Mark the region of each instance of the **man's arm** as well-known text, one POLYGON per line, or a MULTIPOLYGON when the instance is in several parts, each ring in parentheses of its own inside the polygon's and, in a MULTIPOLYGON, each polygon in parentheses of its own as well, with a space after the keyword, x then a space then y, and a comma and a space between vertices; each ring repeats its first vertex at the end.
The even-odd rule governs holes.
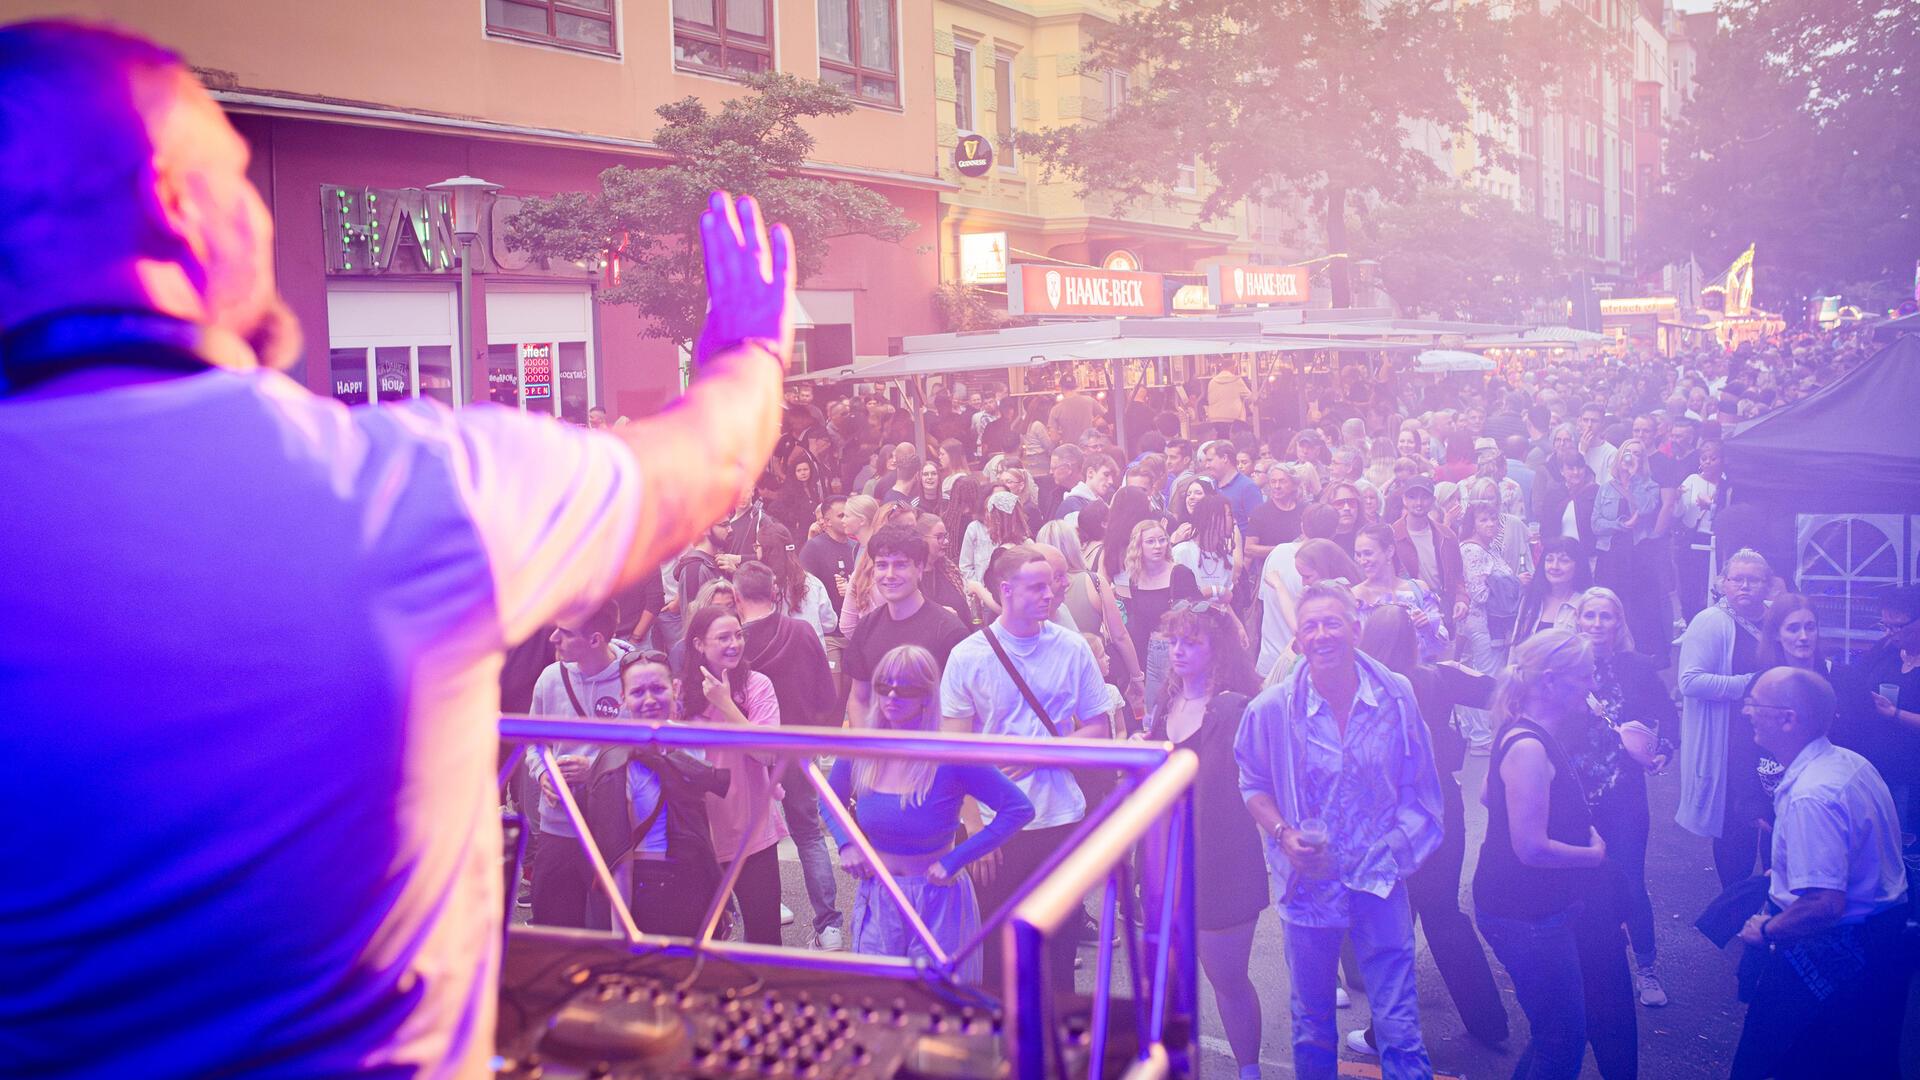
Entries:
POLYGON ((765 466, 779 433, 783 374, 792 351, 792 240, 784 225, 774 225, 770 236, 751 197, 735 201, 716 191, 701 221, 710 309, 694 353, 699 379, 661 415, 613 430, 638 462, 643 476, 637 529, 619 581, 628 584, 692 541, 719 518, 731 512, 765 466))
POLYGON ((1814 888, 1800 892, 1792 904, 1777 915, 1769 916, 1762 914, 1753 916, 1739 934, 1741 940, 1756 945, 1795 940, 1815 935, 1837 924, 1845 911, 1846 895, 1843 890, 1814 888))

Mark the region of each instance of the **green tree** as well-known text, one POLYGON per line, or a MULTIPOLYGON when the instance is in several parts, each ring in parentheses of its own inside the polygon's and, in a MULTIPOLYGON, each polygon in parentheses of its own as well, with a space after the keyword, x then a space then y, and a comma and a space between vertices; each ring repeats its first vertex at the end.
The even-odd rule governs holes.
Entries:
POLYGON ((698 223, 710 192, 718 188, 759 199, 766 221, 786 223, 793 232, 797 280, 803 282, 820 267, 834 238, 860 234, 895 243, 916 226, 878 192, 854 183, 813 178, 800 173, 815 143, 802 121, 848 113, 855 107, 843 91, 775 72, 745 77, 748 92, 724 102, 717 114, 693 96, 657 108, 663 122, 653 138, 670 159, 660 166, 609 168, 600 174, 600 191, 529 199, 509 227, 509 242, 539 257, 569 259, 619 257, 619 283, 601 294, 603 301, 636 306, 648 330, 685 345, 697 335, 706 304, 698 223))
MULTIPOLYGON (((1199 158, 1213 182, 1204 199, 1203 216, 1217 219, 1243 200, 1307 195, 1324 224, 1329 250, 1347 251, 1348 204, 1411 197, 1422 185, 1443 178, 1434 161, 1408 138, 1410 126, 1430 124, 1457 135, 1469 130, 1477 113, 1503 124, 1514 116, 1518 102, 1552 98, 1569 57, 1600 58, 1606 51, 1570 4, 1546 16, 1528 6, 1508 16, 1491 4, 1440 5, 1417 0, 1181 0, 1130 11, 1102 38, 1087 61, 1087 70, 1116 69, 1145 74, 1144 85, 1103 119, 1020 137, 1020 146, 1078 183, 1084 195, 1110 195, 1122 211, 1136 200, 1165 192, 1180 165, 1199 158)), ((1333 264, 1334 305, 1348 306, 1350 294, 1344 259, 1333 264)))
POLYGON ((1519 211, 1503 199, 1456 185, 1431 185, 1403 203, 1381 207, 1354 228, 1356 252, 1378 261, 1381 283, 1405 310, 1435 318, 1505 321, 1518 320, 1535 302, 1564 295, 1568 263, 1558 249, 1555 230, 1539 217, 1519 211))
POLYGON ((1841 293, 1856 301, 1909 293, 1914 258, 1920 254, 1920 91, 1914 65, 1920 58, 1920 6, 1907 0, 1839 4, 1828 0, 1722 0, 1718 32, 1702 46, 1695 99, 1685 104, 1670 143, 1669 171, 1646 216, 1649 254, 1670 261, 1695 255, 1707 272, 1718 271, 1751 243, 1756 244, 1756 302, 1773 310, 1795 310, 1804 295, 1841 293))

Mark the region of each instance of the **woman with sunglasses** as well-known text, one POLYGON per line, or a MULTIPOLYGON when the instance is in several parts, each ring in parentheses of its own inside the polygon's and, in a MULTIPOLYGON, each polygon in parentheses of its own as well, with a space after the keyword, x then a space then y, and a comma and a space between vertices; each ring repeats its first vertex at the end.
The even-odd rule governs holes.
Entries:
MULTIPOLYGON (((931 934, 950 958, 979 932, 980 909, 966 865, 1006 843, 1033 819, 1035 811, 1027 796, 997 768, 980 764, 939 763, 926 758, 857 758, 843 755, 835 762, 828 781, 842 808, 851 807, 854 819, 931 934), (969 796, 979 804, 985 827, 955 844, 961 808, 969 796)), ((903 645, 886 652, 875 667, 872 686, 876 706, 856 718, 862 728, 908 732, 937 732, 941 723, 938 695, 941 673, 931 654, 919 646, 903 645)), ((839 845, 841 866, 859 882, 850 923, 853 952, 931 960, 927 951, 877 879, 858 845, 851 840, 833 806, 824 806, 827 824, 839 845)), ((954 973, 961 983, 978 983, 983 969, 979 949, 962 958, 954 973)))
MULTIPOLYGON (((1167 682, 1149 717, 1147 740, 1166 740, 1198 754, 1200 770, 1195 780, 1194 860, 1206 869, 1206 881, 1193 898, 1200 958, 1242 1077, 1258 1077, 1262 1034, 1260 1000, 1247 972, 1256 923, 1270 898, 1260 833, 1241 798, 1234 743, 1242 714, 1259 685, 1240 623, 1219 601, 1176 602, 1160 624, 1172 643, 1167 682)), ((1161 893, 1159 848, 1164 838, 1149 843, 1143 859, 1149 898, 1161 893)))

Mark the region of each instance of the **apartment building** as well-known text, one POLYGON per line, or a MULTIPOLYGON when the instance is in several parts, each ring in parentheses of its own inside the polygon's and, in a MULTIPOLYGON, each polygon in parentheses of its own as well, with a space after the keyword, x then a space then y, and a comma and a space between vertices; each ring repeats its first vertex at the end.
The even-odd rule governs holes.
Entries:
POLYGON ((616 268, 612 258, 543 267, 505 242, 506 224, 525 196, 596 190, 598 173, 612 165, 649 166, 665 157, 651 141, 662 103, 694 96, 712 107, 740 92, 739 73, 772 69, 841 85, 859 102, 852 114, 810 123, 817 141, 811 172, 879 190, 919 227, 900 245, 855 238, 835 240, 828 266, 801 286, 803 352, 814 367, 885 351, 888 338, 932 331, 942 193, 956 187, 936 167, 934 82, 932 9, 910 0, 436 0, 428 4, 341 0, 326 4, 264 3, 254 0, 27 0, 7 14, 109 19, 177 49, 197 69, 252 147, 252 176, 274 212, 278 282, 306 329, 309 355, 298 375, 314 391, 357 401, 429 396, 455 403, 488 398, 581 421, 592 404, 632 417, 653 412, 679 389, 677 347, 643 334, 631 308, 596 302, 616 268), (458 253, 446 198, 428 186, 463 174, 501 185, 483 203, 472 265, 471 356, 458 356, 458 253))
MULTIPOLYGON (((1203 276, 1207 265, 1230 260, 1279 259, 1286 230, 1281 209, 1241 206, 1223 220, 1201 222, 1197 213, 1209 178, 1197 160, 1166 178, 1168 201, 1149 196, 1122 212, 1105 197, 1080 198, 1072 181, 1044 177, 1038 165, 1013 151, 1014 133, 1101 119, 1129 93, 1137 73, 1094 68, 1088 57, 1095 36, 1115 19, 1121 5, 1103 0, 934 0, 932 57, 941 178, 951 185, 938 194, 942 280, 993 289, 1002 281, 1007 263, 1047 261, 1203 276), (976 148, 971 156, 954 153, 963 143, 976 148)), ((1195 290, 1179 291, 1176 278, 1172 298, 1181 306, 1196 305, 1195 290)))

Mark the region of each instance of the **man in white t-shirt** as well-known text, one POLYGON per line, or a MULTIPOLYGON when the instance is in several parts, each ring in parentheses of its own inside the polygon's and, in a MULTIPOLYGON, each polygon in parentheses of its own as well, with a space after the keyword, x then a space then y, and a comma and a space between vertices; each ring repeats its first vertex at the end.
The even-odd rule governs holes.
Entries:
POLYGON ((1295 608, 1304 585, 1296 563, 1297 552, 1308 539, 1332 539, 1338 529, 1339 511, 1325 504, 1313 504, 1301 516, 1301 537, 1276 546, 1263 563, 1261 589, 1261 633, 1255 671, 1264 679, 1281 660, 1291 654, 1295 637, 1295 608))
POLYGON ((703 224, 712 311, 697 349, 701 373, 679 407, 654 419, 596 432, 485 404, 455 411, 431 402, 351 409, 281 375, 299 352, 274 284, 271 215, 248 179, 248 147, 177 56, 133 36, 73 23, 0 28, 0 198, 15 211, 0 239, 0 480, 8 515, 0 536, 0 741, 11 818, 37 808, 36 827, 10 832, 2 858, 14 870, 0 899, 0 1071, 38 1077, 252 1075, 490 1077, 503 902, 496 724, 502 651, 553 623, 581 618, 723 514, 771 454, 790 339, 790 242, 778 228, 770 245, 751 205, 717 196, 703 224))
MULTIPOLYGON (((1033 547, 1018 544, 1001 550, 990 564, 985 583, 1000 597, 1002 612, 994 622, 955 645, 946 663, 941 688, 942 711, 948 729, 1026 738, 1111 738, 1110 699, 1093 653, 1081 635, 1048 620, 1053 605, 1054 573, 1044 555, 1033 547), (1040 717, 1021 688, 1020 679, 1047 716, 1040 717)), ((974 864, 973 874, 983 913, 995 911, 1067 838, 1088 808, 1073 774, 1065 768, 1008 769, 1009 775, 1034 805, 1035 817, 1016 838, 974 864)), ((1065 941, 1048 958, 1056 986, 1072 987, 1072 942, 1065 941)), ((986 952, 987 983, 993 986, 998 966, 997 949, 986 952)), ((976 832, 982 823, 978 816, 967 825, 976 832)))

